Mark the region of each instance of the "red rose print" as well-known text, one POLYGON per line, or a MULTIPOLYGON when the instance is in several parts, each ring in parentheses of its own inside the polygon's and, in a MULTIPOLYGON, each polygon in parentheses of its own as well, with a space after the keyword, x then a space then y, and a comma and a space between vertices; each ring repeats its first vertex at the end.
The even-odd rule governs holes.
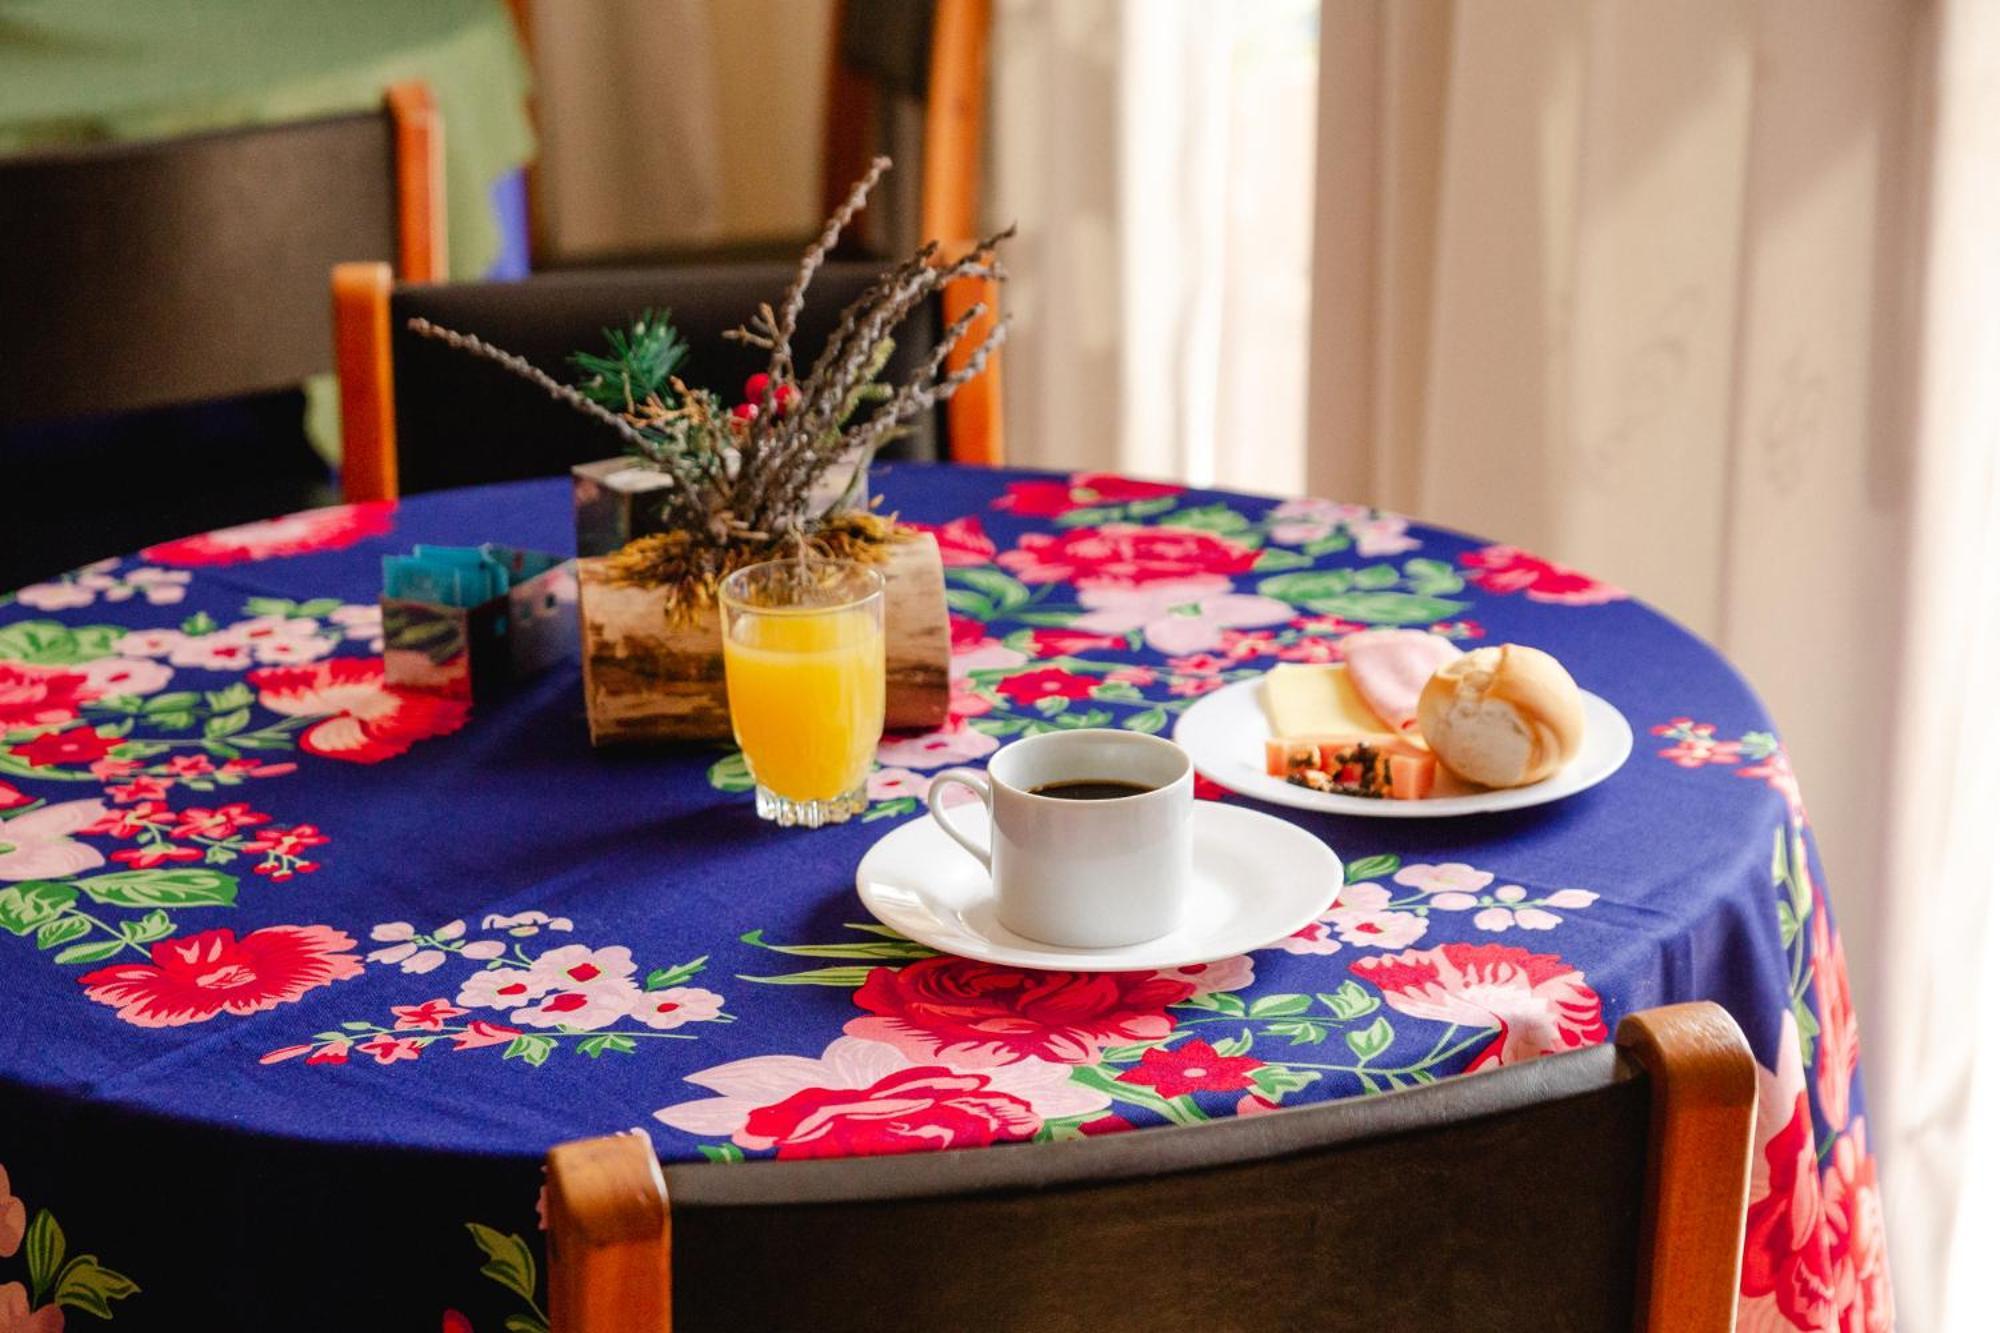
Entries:
POLYGON ((169 758, 166 763, 168 770, 178 777, 195 777, 206 776, 214 772, 214 765, 206 755, 179 755, 169 758))
POLYGON ((310 1065, 317 1064, 344 1064, 348 1062, 348 1053, 352 1043, 346 1041, 328 1042, 306 1058, 306 1063, 310 1065))
POLYGON ((976 648, 988 638, 987 626, 982 622, 968 617, 954 615, 949 618, 952 651, 956 653, 976 648))
POLYGON ((993 688, 1018 704, 1030 704, 1042 698, 1080 699, 1088 697, 1098 682, 1092 677, 1069 672, 1056 668, 1044 668, 1010 676, 998 682, 993 688))
POLYGON ((1037 628, 1030 631, 1033 654, 1039 658, 1077 654, 1099 649, 1122 650, 1129 646, 1125 636, 1067 629, 1037 628))
POLYGON ((1139 1064, 1120 1073, 1117 1081, 1152 1087, 1161 1097, 1172 1098, 1198 1091, 1226 1092, 1243 1090, 1252 1086, 1251 1074, 1265 1063, 1249 1056, 1226 1056, 1218 1054, 1207 1040, 1194 1039, 1172 1049, 1153 1047, 1143 1053, 1139 1064))
POLYGON ((965 567, 991 564, 997 549, 977 516, 966 516, 941 525, 906 523, 908 527, 931 534, 937 542, 942 564, 948 567, 965 567))
POLYGON ((469 1318, 457 1310, 448 1308, 443 1313, 440 1333, 475 1333, 474 1327, 469 1318))
POLYGON ((1230 794, 1229 789, 1198 773, 1194 777, 1193 795, 1196 799, 1207 800, 1218 800, 1226 798, 1230 794))
MULTIPOLYGON (((1753 1172, 1752 1200, 1748 1206, 1741 1291, 1745 1298, 1773 1297, 1778 1311, 1799 1329, 1819 1330, 1830 1327, 1834 1308, 1832 1266, 1812 1145, 1810 1112, 1803 1090, 1795 1099, 1792 1117, 1779 1132, 1762 1145, 1758 1170, 1753 1172), (1759 1179, 1767 1186, 1762 1194, 1758 1192, 1759 1179)), ((1798 1046, 1792 1045, 1789 1056, 1796 1062, 1798 1046)))
POLYGON ((1468 1071, 1602 1042, 1607 1034, 1600 998, 1575 967, 1554 955, 1538 955, 1521 948, 1497 944, 1450 943, 1434 948, 1368 956, 1350 965, 1350 972, 1380 988, 1387 1003, 1398 1011, 1429 1020, 1499 1030, 1496 1039, 1469 1062, 1468 1071))
POLYGON ((1820 1024, 1820 1043, 1813 1071, 1819 1109, 1830 1130, 1837 1133, 1847 1127, 1851 1108, 1850 1093, 1858 1068, 1858 1024, 1851 997, 1844 943, 1831 929, 1829 909, 1824 897, 1815 891, 1811 982, 1820 1024))
POLYGON ((90 1000, 116 1007, 120 1019, 144 1027, 165 1027, 205 1021, 223 1012, 244 1016, 296 1000, 314 988, 360 975, 364 969, 351 937, 327 925, 263 927, 240 938, 227 927, 164 940, 152 945, 150 963, 114 964, 79 977, 90 1000))
POLYGON ((1173 1029, 1166 1008, 1195 993, 1193 984, 1145 973, 1075 973, 1019 970, 948 956, 872 971, 854 998, 872 1016, 851 1020, 844 1029, 849 1035, 889 1043, 913 1060, 941 1060, 961 1068, 980 1068, 1033 1058, 1063 1064, 1095 1064, 1104 1046, 1163 1037, 1173 1029))
POLYGON ((805 1089, 748 1114, 744 1135, 775 1141, 777 1158, 823 1158, 986 1146, 996 1142, 1033 1137, 1043 1121, 1027 1101, 991 1086, 986 1075, 933 1066, 912 1068, 887 1075, 864 1089, 805 1089))
POLYGON ((11 753, 23 757, 32 767, 40 767, 72 764, 88 765, 102 759, 114 748, 123 742, 121 738, 101 735, 87 726, 62 731, 45 733, 11 747, 11 753))
POLYGON ((1107 524, 1097 528, 1085 527, 1054 535, 1034 533, 1023 536, 1017 549, 999 555, 998 562, 1029 583, 1072 582, 1081 587, 1133 587, 1212 574, 1235 575, 1249 572, 1257 557, 1256 551, 1198 530, 1144 527, 1127 524, 1107 524))
POLYGON ((1120 505, 1180 494, 1184 488, 1176 485, 1140 481, 1105 473, 1080 473, 1065 482, 1042 480, 1009 483, 1004 496, 993 507, 1027 517, 1053 517, 1084 507, 1120 505))
POLYGON ((387 534, 393 526, 394 503, 381 501, 310 510, 206 533, 145 548, 141 554, 144 559, 180 566, 216 566, 346 548, 363 539, 387 534))
POLYGON ((1122 1116, 1112 1113, 1099 1116, 1093 1119, 1084 1121, 1077 1125, 1078 1130, 1086 1136, 1094 1136, 1126 1132, 1136 1128, 1131 1121, 1122 1116))
POLYGON ((0 781, 0 810, 10 810, 33 804, 35 799, 21 792, 10 783, 0 781))
POLYGON ((1829 1250, 1839 1333, 1886 1333, 1894 1327, 1893 1299, 1889 1279, 1881 1201, 1874 1160, 1867 1147, 1865 1119, 1855 1118, 1851 1132, 1837 1137, 1830 1149, 1822 1175, 1823 1210, 1829 1236, 1829 1250))
POLYGON ((1495 545, 1460 554, 1460 563, 1475 571, 1470 580, 1486 591, 1499 594, 1525 592, 1529 600, 1570 605, 1590 605, 1625 599, 1629 594, 1615 586, 1588 578, 1575 570, 1540 559, 1514 547, 1495 545))
POLYGON ((370 764, 403 754, 418 740, 450 734, 462 727, 470 711, 463 701, 384 685, 381 658, 333 658, 307 666, 252 670, 247 680, 259 690, 262 706, 284 715, 326 718, 302 732, 300 748, 323 757, 370 764))
POLYGON ((25 666, 9 661, 0 661, 0 730, 22 727, 64 723, 75 719, 83 702, 95 695, 88 690, 88 680, 83 674, 25 666))

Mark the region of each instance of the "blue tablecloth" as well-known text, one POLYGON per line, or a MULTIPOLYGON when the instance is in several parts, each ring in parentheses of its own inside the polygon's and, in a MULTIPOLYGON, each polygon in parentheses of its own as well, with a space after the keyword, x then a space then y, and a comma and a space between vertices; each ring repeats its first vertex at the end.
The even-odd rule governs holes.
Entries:
POLYGON ((1137 1130, 1397 1088, 1601 1041, 1624 1012, 1699 996, 1722 1002, 1745 1029, 1764 1073, 1743 1295, 1747 1315, 1804 1328, 1887 1318, 1888 1292, 1844 964, 1786 753, 1749 688, 1712 650, 1621 591, 1531 556, 1352 505, 1260 500, 1111 478, 897 466, 880 472, 889 505, 939 533, 954 617, 954 722, 939 734, 886 740, 866 820, 812 833, 757 822, 740 758, 726 750, 599 754, 588 747, 573 661, 477 710, 382 685, 376 608, 380 555, 426 541, 572 549, 567 483, 534 482, 311 513, 168 544, 21 591, 0 618, 0 992, 0 1320, 54 1303, 78 1326, 107 1311, 134 1327, 541 1328, 536 1197, 540 1156, 556 1141, 642 1126, 669 1160, 914 1151, 1137 1130), (1386 821, 1278 812, 1326 837, 1348 864, 1320 922, 1247 956, 1164 974, 1029 974, 936 955, 871 923, 852 892, 852 868, 871 840, 916 812, 930 772, 1042 728, 1107 725, 1159 732, 1207 690, 1281 660, 1332 660, 1340 634, 1364 624, 1416 625, 1464 641, 1546 646, 1629 718, 1642 744, 1604 785, 1548 808, 1464 820, 1386 821))

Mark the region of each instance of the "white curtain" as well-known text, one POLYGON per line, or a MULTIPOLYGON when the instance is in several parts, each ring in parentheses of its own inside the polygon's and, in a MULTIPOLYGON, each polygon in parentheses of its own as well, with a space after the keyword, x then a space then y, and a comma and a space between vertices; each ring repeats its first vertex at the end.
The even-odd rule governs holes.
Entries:
POLYGON ((1015 322, 1006 362, 1007 449, 1012 462, 1063 468, 1106 468, 1292 494, 1304 481, 1305 332, 1310 257, 1315 0, 998 0, 995 19, 989 212, 1022 228, 1009 257, 1008 305, 1015 322))
MULTIPOLYGON (((1987 962, 2000 733, 1990 702, 1996 634, 1993 457, 2000 434, 2000 363, 1995 337, 2000 112, 1994 79, 2000 10, 1985 0, 1686 0, 1671 6, 1528 0, 1502 6, 1449 0, 1327 0, 1323 21, 1309 461, 1314 492, 1382 504, 1523 546, 1637 590, 1719 644, 1757 686, 1781 726, 1810 805, 1854 967, 1902 1315, 1909 1329, 1990 1327, 1987 1309, 1940 1301, 1954 1195, 1966 1166, 1973 1054, 2000 1039, 1976 983, 1987 962)), ((1967 1197, 2000 1194, 1998 1171, 1967 1197)))

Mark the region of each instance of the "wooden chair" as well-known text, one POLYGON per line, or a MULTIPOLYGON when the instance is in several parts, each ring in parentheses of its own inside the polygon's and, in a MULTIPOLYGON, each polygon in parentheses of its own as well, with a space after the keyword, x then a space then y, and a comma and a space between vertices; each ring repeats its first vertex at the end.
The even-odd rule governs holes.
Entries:
MULTIPOLYGON (((916 139, 921 165, 915 179, 915 200, 864 217, 861 235, 872 238, 874 253, 898 256, 925 240, 938 239, 947 260, 961 255, 980 234, 981 173, 992 17, 990 0, 836 0, 834 57, 830 72, 822 189, 825 212, 833 210, 879 150, 908 165, 910 140, 916 139), (875 226, 871 223, 913 215, 916 229, 875 226), (920 121, 911 125, 901 113, 920 105, 920 121)), ((1004 462, 999 354, 994 355, 985 374, 962 389, 947 406, 956 461, 990 464, 1004 462)), ((948 286, 943 297, 943 318, 949 323, 980 301, 987 311, 960 346, 967 355, 997 318, 999 286, 988 279, 965 279, 948 286)), ((891 199, 908 178, 889 181, 891 199)), ((956 355, 949 367, 959 369, 964 355, 956 355)))
MULTIPOLYGON (((734 402, 747 375, 764 368, 766 355, 722 336, 781 293, 795 272, 791 264, 766 263, 621 271, 567 270, 512 282, 396 286, 384 264, 342 264, 333 271, 333 303, 343 431, 343 489, 350 502, 452 486, 560 474, 573 465, 617 454, 621 445, 603 428, 499 368, 409 332, 405 322, 415 316, 483 337, 566 381, 576 376, 567 359, 574 351, 601 349, 602 331, 649 309, 668 309, 692 349, 682 374, 734 402)), ((838 261, 822 268, 809 291, 795 343, 809 359, 835 325, 840 311, 876 279, 880 265, 838 261)), ((920 367, 941 329, 935 309, 922 309, 904 324, 884 376, 892 379, 920 367)), ((939 420, 925 419, 885 456, 935 459, 942 430, 939 420)), ((952 433, 949 453, 960 459, 960 440, 952 433)))
POLYGON ((564 1144, 548 1155, 551 1333, 657 1333, 707 1329, 1140 1331, 1175 1329, 1726 1330, 1733 1326, 1754 1118, 1755 1069, 1742 1033, 1718 1005, 1695 1002, 1634 1014, 1620 1024, 1615 1043, 1404 1091, 1186 1128, 1147 1130, 1074 1142, 866 1159, 661 1167, 641 1132, 564 1144))
POLYGON ((388 90, 384 110, 159 140, 67 147, 0 158, 0 264, 4 264, 7 318, 0 321, 0 424, 117 412, 229 397, 295 385, 333 365, 320 297, 329 265, 356 257, 394 260, 405 280, 430 281, 445 272, 442 130, 427 87, 411 82, 388 90))
POLYGON ((306 440, 300 383, 333 367, 322 296, 329 264, 358 256, 392 261, 408 278, 433 279, 445 271, 441 125, 423 84, 391 88, 382 110, 173 138, 39 150, 0 158, 0 477, 11 508, 0 550, 0 587, 14 587, 93 560, 186 534, 328 503, 336 498, 328 468, 306 440))

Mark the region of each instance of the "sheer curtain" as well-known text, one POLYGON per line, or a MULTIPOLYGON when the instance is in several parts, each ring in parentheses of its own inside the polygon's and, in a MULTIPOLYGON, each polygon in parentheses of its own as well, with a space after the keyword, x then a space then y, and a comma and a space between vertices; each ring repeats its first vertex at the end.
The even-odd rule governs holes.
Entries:
MULTIPOLYGON (((1984 1, 1687 0, 1674 6, 1450 0, 1327 0, 1323 21, 1309 473, 1315 492, 1388 505, 1524 546, 1637 590, 1719 644, 1756 684, 1779 721, 1809 802, 1851 955, 1871 1077, 1869 1139, 1882 1155, 1900 1308, 1910 1329, 1988 1327, 1985 1311, 1939 1300, 1961 1173, 1998 1151, 1968 1134, 1975 1052, 1999 1039, 1976 981, 1988 961, 1999 733, 1988 701, 1995 641, 1993 456, 2000 437, 1994 316, 2000 138, 1993 69, 2000 12, 1984 1)), ((1966 1191, 1979 1213, 2000 1189, 1992 1174, 1966 1191)))
POLYGON ((1304 481, 1305 338, 1311 227, 1316 3, 1306 0, 998 0, 994 41, 991 212, 1022 227, 1010 256, 1009 308, 1016 323, 1007 353, 1008 450, 1014 462, 1064 468, 1112 468, 1274 492, 1298 492, 1304 481))

